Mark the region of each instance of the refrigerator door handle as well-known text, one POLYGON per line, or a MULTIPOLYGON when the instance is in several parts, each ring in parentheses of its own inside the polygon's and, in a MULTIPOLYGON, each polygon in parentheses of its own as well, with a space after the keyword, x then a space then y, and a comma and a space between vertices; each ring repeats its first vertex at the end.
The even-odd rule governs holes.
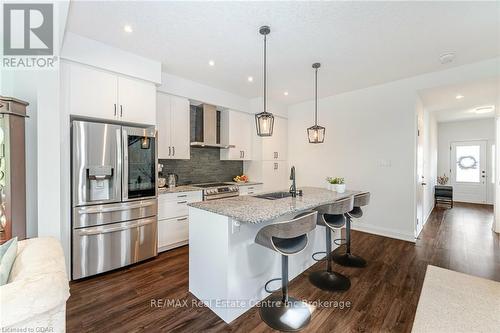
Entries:
POLYGON ((122 127, 122 150, 123 148, 122 156, 123 154, 122 169, 123 174, 122 177, 122 199, 123 201, 128 200, 128 194, 129 190, 128 186, 129 178, 128 171, 129 173, 128 158, 128 133, 126 129, 122 127))
POLYGON ((119 227, 107 226, 102 226, 83 229, 77 231, 78 236, 89 236, 109 233, 121 231, 144 226, 157 222, 156 218, 151 218, 137 221, 127 222, 126 224, 119 227))
POLYGON ((109 207, 95 206, 83 207, 78 210, 78 214, 91 214, 100 213, 113 212, 122 211, 139 208, 143 208, 155 205, 157 204, 153 201, 148 201, 150 202, 142 202, 124 205, 114 206, 116 207, 109 207))

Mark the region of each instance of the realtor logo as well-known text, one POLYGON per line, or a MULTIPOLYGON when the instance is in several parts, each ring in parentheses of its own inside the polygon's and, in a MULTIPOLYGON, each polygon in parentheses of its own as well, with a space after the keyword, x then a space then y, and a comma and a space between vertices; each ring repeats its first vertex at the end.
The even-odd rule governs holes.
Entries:
POLYGON ((54 41, 53 4, 38 4, 4 4, 3 24, 4 56, 25 56, 29 55, 36 56, 48 56, 53 55, 54 49, 54 41))

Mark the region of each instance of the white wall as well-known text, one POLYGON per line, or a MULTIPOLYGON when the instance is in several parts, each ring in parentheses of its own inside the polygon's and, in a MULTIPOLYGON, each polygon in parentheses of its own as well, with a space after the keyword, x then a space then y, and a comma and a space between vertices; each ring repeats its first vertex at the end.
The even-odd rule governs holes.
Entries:
MULTIPOLYGON (((492 146, 495 142, 495 118, 487 118, 489 119, 470 120, 453 122, 439 123, 438 128, 438 175, 446 174, 450 178, 450 146, 451 142, 456 141, 487 140, 486 156, 487 170, 487 175, 492 176, 491 150, 492 146)), ((487 179, 488 183, 487 188, 487 204, 493 204, 495 196, 495 185, 491 183, 491 179, 487 179)))
POLYGON ((213 105, 225 107, 231 109, 245 112, 249 112, 249 99, 215 88, 206 85, 164 72, 162 74, 162 84, 158 87, 158 91, 160 91, 198 101, 208 103, 213 105))
POLYGON ((143 57, 105 44, 73 33, 68 32, 65 36, 61 54, 61 58, 119 73, 144 80, 153 82, 157 84, 161 84, 161 62, 143 57))
POLYGON ((326 138, 324 144, 314 145, 307 143, 305 129, 312 124, 313 100, 290 106, 288 111, 289 125, 289 163, 296 166, 298 185, 324 186, 324 178, 328 176, 344 176, 350 189, 369 190, 372 194, 372 201, 362 221, 357 223, 352 227, 401 239, 413 240, 416 214, 415 201, 416 175, 416 117, 415 108, 418 90, 500 75, 499 57, 490 60, 437 72, 431 73, 320 99, 319 104, 319 124, 326 127, 326 138))

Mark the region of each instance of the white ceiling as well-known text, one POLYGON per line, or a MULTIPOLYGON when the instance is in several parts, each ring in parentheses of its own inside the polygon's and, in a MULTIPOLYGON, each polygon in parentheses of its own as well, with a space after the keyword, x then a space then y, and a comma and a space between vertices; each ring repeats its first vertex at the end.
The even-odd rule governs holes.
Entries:
POLYGON ((473 110, 477 107, 494 105, 497 112, 500 107, 499 103, 500 99, 500 77, 493 77, 485 80, 463 83, 462 84, 423 90, 419 94, 426 109, 434 113, 438 122, 444 122, 466 120, 486 118, 494 118, 495 112, 483 114, 476 114, 473 110), (456 99, 456 95, 462 95, 463 99, 456 99))
POLYGON ((188 2, 103 2, 88 2, 72 1, 67 26, 69 31, 145 56, 162 61, 164 71, 247 97, 262 96, 262 63, 263 41, 257 30, 263 24, 271 25, 271 33, 268 39, 269 96, 285 103, 293 103, 313 98, 313 71, 310 64, 318 61, 322 63, 319 79, 319 96, 327 96, 385 82, 482 60, 500 55, 500 2, 188 2), (438 57, 445 52, 456 52, 456 58, 451 64, 441 65, 438 57), (123 31, 124 24, 132 25, 133 33, 128 34, 123 31), (213 68, 207 65, 211 58, 217 63, 213 68), (254 83, 246 82, 249 75, 254 77, 254 83), (288 91, 290 96, 284 96, 283 91, 288 91))

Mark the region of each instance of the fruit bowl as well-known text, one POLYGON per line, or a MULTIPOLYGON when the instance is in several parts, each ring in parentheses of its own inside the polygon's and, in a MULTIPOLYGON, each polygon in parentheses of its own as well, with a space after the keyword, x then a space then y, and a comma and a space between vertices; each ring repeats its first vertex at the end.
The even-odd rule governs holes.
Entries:
POLYGON ((249 181, 248 176, 244 175, 240 175, 242 176, 237 176, 233 178, 233 182, 234 181, 237 183, 247 183, 249 181))

